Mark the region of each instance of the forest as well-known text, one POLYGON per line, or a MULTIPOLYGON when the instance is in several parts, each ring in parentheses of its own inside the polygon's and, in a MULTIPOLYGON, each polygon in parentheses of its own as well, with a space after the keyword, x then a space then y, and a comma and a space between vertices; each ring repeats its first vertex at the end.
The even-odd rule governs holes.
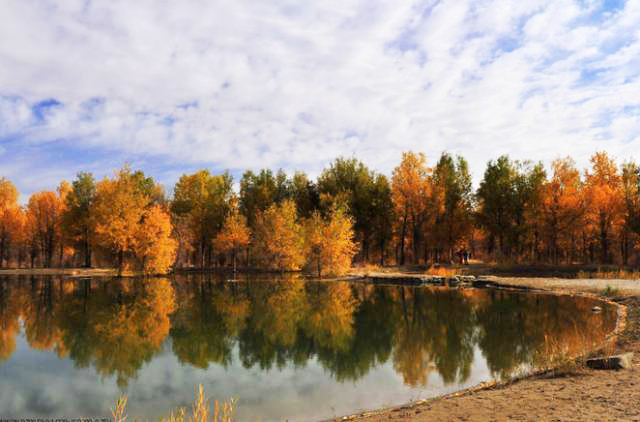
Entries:
POLYGON ((640 232, 640 167, 631 160, 618 165, 605 151, 592 155, 589 168, 579 170, 571 157, 554 160, 549 169, 539 162, 511 160, 507 155, 488 162, 478 188, 474 190, 466 159, 445 153, 431 166, 423 153, 405 152, 390 178, 370 169, 356 158, 337 158, 314 181, 301 171, 289 176, 282 170, 245 171, 235 192, 231 173, 212 174, 208 169, 181 176, 169 196, 154 179, 126 165, 111 176, 97 181, 91 173, 81 172, 72 182, 62 181, 56 190, 33 193, 25 206, 19 205, 17 188, 6 178, 0 179, 0 267, 110 267, 156 274, 184 268, 205 269, 224 267, 285 271, 305 270, 321 276, 345 274, 353 264, 401 265, 457 262, 462 251, 485 262, 518 263, 638 265, 640 232))

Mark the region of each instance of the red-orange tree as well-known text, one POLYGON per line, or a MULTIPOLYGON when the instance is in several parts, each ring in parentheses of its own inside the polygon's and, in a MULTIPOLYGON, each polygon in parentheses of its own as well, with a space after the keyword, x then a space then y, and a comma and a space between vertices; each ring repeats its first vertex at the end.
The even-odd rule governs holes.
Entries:
POLYGON ((614 230, 621 222, 623 206, 622 180, 614 160, 609 157, 606 152, 599 152, 591 157, 592 170, 585 173, 585 184, 587 203, 586 213, 588 228, 599 243, 600 251, 600 259, 602 263, 611 263, 610 247, 611 237, 614 230))

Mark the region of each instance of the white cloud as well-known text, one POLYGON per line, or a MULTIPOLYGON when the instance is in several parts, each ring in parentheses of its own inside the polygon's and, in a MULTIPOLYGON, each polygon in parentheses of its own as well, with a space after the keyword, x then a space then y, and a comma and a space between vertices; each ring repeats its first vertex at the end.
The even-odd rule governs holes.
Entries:
POLYGON ((593 151, 604 148, 621 158, 638 157, 640 90, 640 0, 628 0, 620 10, 604 10, 604 2, 550 1, 514 2, 506 0, 394 1, 335 0, 316 3, 291 2, 151 1, 123 2, 6 0, 0 10, 0 139, 5 139, 6 157, 16 150, 23 161, 32 154, 40 159, 19 164, 21 171, 6 174, 26 190, 51 188, 59 181, 46 179, 49 174, 69 174, 87 167, 105 174, 116 159, 153 160, 155 176, 170 183, 180 163, 186 168, 205 166, 236 169, 270 167, 307 170, 314 175, 336 155, 356 156, 378 170, 389 173, 405 149, 421 150, 434 161, 443 149, 466 156, 477 179, 481 177, 486 161, 504 153, 520 158, 549 160, 570 153, 584 166, 593 151), (39 119, 30 108, 51 98, 62 105, 46 108, 39 119), (97 164, 96 151, 112 159, 97 164), (64 159, 47 159, 52 148, 64 159), (25 172, 38 181, 22 182, 25 172))

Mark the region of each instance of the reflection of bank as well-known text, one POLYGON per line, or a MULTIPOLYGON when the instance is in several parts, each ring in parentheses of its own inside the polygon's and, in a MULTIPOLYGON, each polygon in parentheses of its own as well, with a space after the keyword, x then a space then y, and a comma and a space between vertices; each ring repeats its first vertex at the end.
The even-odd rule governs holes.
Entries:
POLYGON ((563 356, 581 351, 602 340, 615 324, 615 313, 592 314, 592 300, 562 296, 528 294, 484 289, 455 289, 364 284, 305 282, 297 273, 261 281, 240 275, 237 283, 224 283, 214 274, 199 274, 168 279, 122 280, 67 280, 49 277, 35 277, 12 283, 0 282, 0 358, 8 359, 13 353, 22 318, 27 343, 34 349, 55 351, 60 357, 68 356, 77 367, 92 366, 102 376, 115 376, 120 386, 135 378, 140 368, 156 356, 167 338, 171 338, 172 350, 180 362, 199 368, 207 368, 211 365, 230 366, 236 349, 243 367, 264 370, 289 364, 302 368, 313 358, 338 382, 357 380, 389 361, 407 386, 425 386, 431 374, 437 374, 445 384, 462 383, 468 379, 480 351, 494 377, 507 377, 524 367, 543 366, 563 356))
POLYGON ((158 352, 169 331, 170 325, 169 316, 175 307, 173 287, 168 279, 148 279, 144 282, 129 280, 104 280, 97 284, 87 280, 68 281, 61 278, 45 277, 34 278, 28 283, 15 283, 14 291, 21 306, 18 314, 22 318, 26 338, 31 348, 41 350, 55 350, 59 357, 69 356, 77 367, 93 366, 100 375, 107 376, 116 375, 119 385, 124 386, 130 378, 135 376, 138 369, 158 352))

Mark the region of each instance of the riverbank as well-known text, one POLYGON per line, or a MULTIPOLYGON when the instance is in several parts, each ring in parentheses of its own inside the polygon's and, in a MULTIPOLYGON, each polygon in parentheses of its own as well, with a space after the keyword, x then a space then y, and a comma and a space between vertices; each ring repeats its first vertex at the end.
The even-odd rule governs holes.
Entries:
POLYGON ((602 295, 605 291, 616 296, 607 298, 627 307, 627 318, 624 330, 616 339, 614 353, 634 352, 633 368, 619 371, 603 371, 591 370, 579 365, 570 365, 552 372, 533 376, 505 384, 488 383, 462 392, 401 406, 338 419, 370 422, 389 421, 499 421, 506 420, 529 421, 557 421, 562 420, 595 421, 640 421, 640 280, 565 279, 553 278, 490 277, 493 282, 506 286, 533 288, 565 293, 602 295))
MULTIPOLYGON (((10 269, 0 269, 0 276, 5 275, 58 275, 82 277, 112 277, 117 275, 117 270, 112 268, 14 268, 10 269)), ((127 273, 126 275, 136 275, 127 273)))

